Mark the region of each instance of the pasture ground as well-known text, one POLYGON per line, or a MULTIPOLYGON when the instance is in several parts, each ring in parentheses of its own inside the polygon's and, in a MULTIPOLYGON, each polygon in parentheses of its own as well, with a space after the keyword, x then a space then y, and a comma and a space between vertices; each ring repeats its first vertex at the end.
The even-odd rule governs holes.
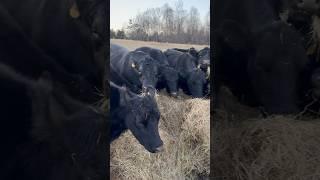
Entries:
MULTIPOLYGON (((160 135, 164 143, 165 150, 162 153, 152 154, 146 151, 133 136, 129 131, 122 134, 119 139, 115 140, 111 145, 110 154, 110 171, 112 180, 174 180, 197 179, 209 179, 210 167, 210 100, 206 99, 192 99, 185 96, 181 99, 172 98, 167 96, 166 92, 159 92, 156 97, 161 114, 159 129, 160 135)), ((149 46, 161 49, 174 48, 188 48, 193 47, 200 49, 206 46, 188 45, 161 43, 112 39, 111 42, 125 47, 131 50, 144 46, 149 46)))
POLYGON ((122 39, 111 39, 110 42, 116 44, 123 46, 130 50, 133 50, 140 47, 146 46, 156 48, 163 50, 165 50, 171 48, 177 48, 188 49, 192 47, 193 47, 198 50, 199 50, 205 47, 209 47, 206 45, 200 45, 184 44, 168 43, 164 43, 145 41, 126 40, 122 39))

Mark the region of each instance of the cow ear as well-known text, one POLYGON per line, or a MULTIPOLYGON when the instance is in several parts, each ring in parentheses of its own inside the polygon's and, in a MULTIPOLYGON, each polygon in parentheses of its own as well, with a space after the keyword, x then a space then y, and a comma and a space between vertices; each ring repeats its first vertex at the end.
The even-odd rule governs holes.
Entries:
POLYGON ((80 17, 80 12, 77 4, 75 0, 72 4, 71 8, 69 10, 69 14, 72 18, 76 18, 75 19, 80 17))

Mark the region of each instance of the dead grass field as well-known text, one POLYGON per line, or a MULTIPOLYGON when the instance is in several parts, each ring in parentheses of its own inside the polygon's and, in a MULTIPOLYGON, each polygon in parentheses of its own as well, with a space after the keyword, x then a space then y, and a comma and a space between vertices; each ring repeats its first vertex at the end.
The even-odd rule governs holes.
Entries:
MULTIPOLYGON (((164 143, 165 150, 162 153, 152 154, 145 150, 133 136, 131 132, 127 131, 111 144, 110 155, 110 171, 112 180, 183 180, 188 179, 192 180, 203 179, 209 179, 210 167, 210 100, 206 99, 192 99, 185 96, 181 99, 172 98, 167 96, 165 92, 160 92, 157 96, 157 101, 161 116, 159 127, 160 135, 164 143)), ((169 48, 187 48, 194 47, 198 49, 206 46, 176 44, 123 40, 118 40, 112 39, 110 42, 123 46, 131 50, 144 46, 148 46, 158 48, 163 50, 169 48)))
POLYGON ((110 42, 113 43, 123 46, 129 49, 129 50, 133 50, 139 47, 147 46, 150 47, 157 48, 163 50, 165 50, 169 48, 183 48, 187 49, 193 47, 198 50, 199 50, 205 47, 209 47, 206 45, 200 45, 184 44, 166 43, 153 42, 143 41, 128 40, 118 39, 111 39, 110 42))

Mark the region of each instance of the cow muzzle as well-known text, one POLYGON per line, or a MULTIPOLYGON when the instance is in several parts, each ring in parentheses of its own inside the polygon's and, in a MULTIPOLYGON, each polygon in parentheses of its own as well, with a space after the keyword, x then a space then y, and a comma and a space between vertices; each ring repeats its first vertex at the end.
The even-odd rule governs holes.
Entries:
POLYGON ((162 145, 156 148, 155 149, 153 152, 154 153, 156 153, 164 151, 164 146, 162 145))

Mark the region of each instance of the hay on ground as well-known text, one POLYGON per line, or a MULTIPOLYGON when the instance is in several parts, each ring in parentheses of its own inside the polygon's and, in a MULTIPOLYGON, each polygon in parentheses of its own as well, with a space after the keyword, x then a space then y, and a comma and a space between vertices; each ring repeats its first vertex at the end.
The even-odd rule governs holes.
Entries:
POLYGON ((152 179, 156 180, 173 179, 178 180, 208 178, 210 170, 209 159, 210 118, 209 100, 197 99, 184 99, 180 100, 161 95, 157 99, 158 104, 161 114, 160 124, 159 129, 160 135, 164 143, 165 150, 162 153, 152 154, 146 151, 138 142, 129 131, 125 133, 111 144, 111 160, 110 164, 111 168, 112 179, 135 179, 148 180, 152 179))
POLYGON ((238 116, 233 116, 239 113, 247 112, 248 108, 233 101, 229 97, 230 102, 226 102, 223 104, 233 104, 237 106, 237 112, 231 106, 222 106, 227 109, 222 109, 217 112, 215 121, 220 122, 214 127, 213 150, 212 158, 213 170, 213 176, 218 179, 256 180, 290 179, 293 180, 307 180, 320 179, 320 120, 318 119, 305 121, 296 119, 292 116, 275 116, 267 118, 255 117, 248 113, 246 118, 237 119, 238 116), (230 121, 231 117, 238 123, 226 123, 223 121, 230 121))

